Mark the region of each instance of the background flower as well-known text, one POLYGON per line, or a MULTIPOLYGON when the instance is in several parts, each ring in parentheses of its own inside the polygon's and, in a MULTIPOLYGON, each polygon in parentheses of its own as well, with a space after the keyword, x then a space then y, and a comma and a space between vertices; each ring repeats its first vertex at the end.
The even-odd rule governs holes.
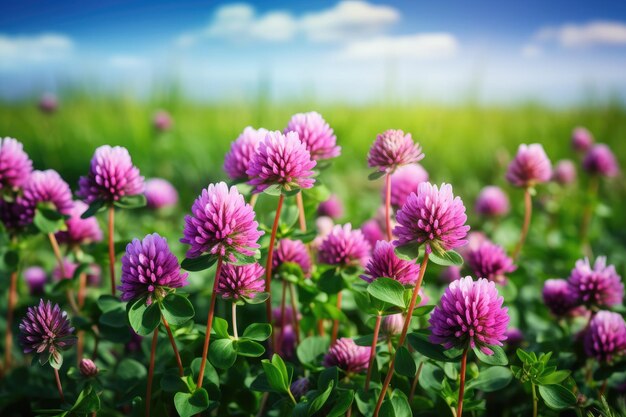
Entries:
POLYGON ((376 244, 365 269, 365 273, 360 277, 369 283, 381 277, 385 277, 393 279, 404 285, 414 285, 419 275, 420 266, 414 262, 401 259, 396 256, 393 244, 383 240, 379 240, 376 244))
MULTIPOLYGON (((429 177, 428 173, 420 164, 414 163, 399 167, 391 176, 391 205, 396 209, 402 208, 411 193, 417 191, 419 184, 428 181, 429 177)), ((381 191, 381 197, 384 202, 386 193, 386 183, 381 191)))
POLYGON ((401 130, 396 130, 390 129, 378 135, 368 154, 368 167, 377 168, 381 171, 387 171, 391 172, 400 166, 418 162, 424 158, 420 145, 413 142, 410 132, 406 134, 401 130))
POLYGON ((160 178, 151 178, 145 182, 145 188, 144 192, 146 199, 147 207, 154 209, 160 209, 175 206, 178 201, 178 193, 174 186, 167 180, 160 178))
POLYGON ((344 209, 340 199, 333 193, 329 198, 329 199, 319 204, 317 211, 318 216, 324 216, 329 217, 336 220, 343 217, 344 209))
POLYGON ((367 369, 371 347, 367 346, 358 346, 351 338, 339 338, 333 346, 331 346, 323 361, 323 365, 326 367, 336 366, 342 370, 349 373, 357 373, 367 369))
POLYGON ((573 130, 571 139, 571 143, 574 150, 581 152, 585 152, 589 150, 593 144, 594 140, 593 136, 590 131, 583 127, 578 127, 573 130))
POLYGON ((592 267, 588 259, 578 260, 568 279, 570 285, 579 302, 590 308, 602 308, 614 306, 622 303, 624 294, 624 286, 621 281, 621 277, 617 274, 614 265, 606 265, 606 257, 598 257, 592 267))
POLYGON ((332 129, 319 113, 313 112, 295 114, 290 120, 287 126, 284 130, 285 134, 292 131, 298 133, 299 138, 303 142, 310 153, 313 160, 321 160, 333 158, 339 156, 342 147, 336 146, 336 137, 332 129))
POLYGON ((34 353, 41 354, 43 358, 47 359, 47 355, 58 355, 60 351, 66 349, 75 343, 76 339, 72 334, 74 329, 71 325, 66 312, 61 310, 58 304, 53 304, 49 301, 45 302, 41 299, 39 304, 28 308, 26 315, 22 320, 19 326, 20 334, 20 341, 25 353, 34 353))
POLYGON ((476 200, 475 207, 476 212, 481 215, 487 217, 498 217, 506 215, 510 210, 510 205, 508 197, 504 191, 500 187, 494 186, 485 186, 480 192, 476 200))
POLYGON ((616 177, 619 173, 619 165, 611 149, 606 144, 595 144, 587 153, 583 161, 583 168, 589 173, 593 175, 597 175, 609 177, 616 177))
POLYGON ((576 172, 576 168, 574 164, 571 160, 561 160, 557 162, 554 168, 552 176, 552 180, 562 185, 570 184, 576 180, 577 173, 576 172))
POLYGON ((352 230, 352 226, 349 223, 342 226, 338 225, 334 226, 330 234, 324 239, 319 248, 318 253, 319 261, 326 264, 344 267, 349 266, 365 266, 367 262, 371 248, 370 244, 366 241, 360 230, 352 230))
POLYGON ((310 276, 312 265, 310 256, 306 246, 301 240, 281 239, 278 243, 275 249, 273 259, 273 269, 275 274, 282 265, 287 262, 297 264, 302 270, 305 277, 310 276))
POLYGON ((466 257, 469 268, 476 277, 485 278, 500 284, 505 284, 507 280, 506 274, 514 271, 518 268, 514 264, 512 259, 508 256, 502 247, 489 241, 483 241, 477 248, 471 249, 467 252, 466 257))
POLYGON ((260 142, 257 152, 253 155, 246 172, 251 180, 247 182, 255 187, 255 192, 260 193, 272 185, 278 185, 286 189, 295 189, 300 188, 305 189, 313 187, 315 181, 312 170, 316 165, 316 161, 312 160, 310 154, 295 132, 289 132, 285 135, 276 131, 268 132, 264 140, 260 142))
POLYGON ((122 258, 122 268, 121 285, 118 287, 122 293, 121 298, 124 302, 147 296, 147 304, 151 304, 154 296, 159 297, 164 295, 161 288, 178 288, 187 285, 187 273, 181 273, 178 261, 169 248, 166 239, 156 233, 145 236, 143 240, 135 239, 127 245, 125 254, 122 258))
POLYGON ((39 204, 51 205, 53 209, 63 214, 69 214, 73 205, 72 194, 68 184, 64 181, 56 171, 52 170, 47 170, 43 171, 33 171, 23 186, 23 196, 17 200, 24 208, 22 223, 31 223, 35 214, 35 210, 39 204))
POLYGON ((509 165, 506 175, 506 179, 513 185, 517 187, 531 187, 537 184, 549 181, 552 175, 551 164, 541 144, 521 144, 515 157, 509 165))
POLYGON ((254 255, 254 250, 260 247, 257 242, 263 232, 258 230, 258 224, 255 220, 255 214, 251 206, 245 203, 244 198, 234 186, 229 189, 225 183, 221 182, 216 184, 210 184, 193 203, 190 214, 185 217, 184 236, 180 242, 190 245, 186 256, 190 258, 199 257, 203 252, 221 256, 229 256, 230 260, 235 260, 231 253, 235 252, 250 256, 254 255))
POLYGON ((243 297, 253 298, 256 294, 265 291, 265 282, 263 276, 265 273, 265 269, 257 263, 241 265, 224 264, 221 269, 217 291, 217 293, 226 299, 238 300, 243 297))
POLYGON ((588 356, 593 357, 599 362, 612 362, 615 356, 623 355, 626 351, 626 324, 622 316, 617 313, 606 311, 599 311, 590 322, 587 330, 584 335, 584 344, 585 352, 588 356))
POLYGON ((579 304, 578 295, 573 290, 573 289, 566 279, 549 279, 545 281, 542 293, 544 302, 552 314, 558 317, 562 317, 570 314, 579 304))
POLYGON ((492 345, 502 346, 502 341, 506 340, 506 332, 509 321, 508 309, 502 306, 504 298, 499 295, 494 283, 482 278, 475 281, 471 277, 467 276, 451 283, 432 313, 429 321, 431 325, 431 334, 430 338, 433 343, 442 344, 448 349, 455 348, 464 349, 477 347, 484 353, 489 355, 493 354, 492 345))
POLYGON ((104 145, 97 148, 92 158, 88 175, 80 178, 78 195, 89 204, 97 200, 103 200, 109 202, 117 201, 124 197, 142 194, 144 190, 144 179, 140 174, 139 169, 133 165, 130 154, 127 149, 119 146, 112 147, 108 145, 104 145))
POLYGON ((223 168, 230 179, 238 181, 244 180, 248 180, 249 176, 246 172, 252 159, 258 148, 259 143, 264 139, 268 132, 267 130, 262 128, 256 130, 248 125, 236 140, 232 142, 229 152, 225 155, 223 168))
POLYGON ((32 162, 24 151, 22 143, 10 137, 0 138, 0 190, 18 188, 22 186, 27 180, 32 170, 32 162))
POLYGON ((430 253, 434 250, 438 252, 444 252, 466 244, 465 238, 470 227, 465 225, 467 218, 462 200, 452 194, 452 186, 444 183, 440 188, 430 183, 420 183, 417 195, 413 192, 408 198, 406 203, 396 215, 397 224, 393 233, 399 237, 394 243, 398 246, 413 243, 426 246, 426 253, 430 253))
POLYGON ((88 244, 101 241, 103 238, 103 234, 96 217, 94 216, 84 219, 80 217, 89 207, 81 201, 73 201, 72 208, 66 213, 70 216, 66 221, 67 230, 57 232, 56 237, 60 243, 65 243, 71 246, 88 244))

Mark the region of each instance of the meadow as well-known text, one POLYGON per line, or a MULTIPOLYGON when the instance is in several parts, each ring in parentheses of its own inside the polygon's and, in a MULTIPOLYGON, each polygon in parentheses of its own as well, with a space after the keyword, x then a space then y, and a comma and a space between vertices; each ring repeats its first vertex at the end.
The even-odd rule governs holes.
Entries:
MULTIPOLYGON (((520 369, 542 360, 541 353, 553 352, 549 365, 568 372, 558 383, 568 393, 541 391, 540 415, 626 415, 623 396, 626 373, 621 358, 610 369, 584 356, 575 335, 589 326, 584 317, 554 319, 541 297, 545 280, 568 277, 576 262, 587 254, 606 256, 621 277, 626 277, 626 185, 622 175, 601 181, 597 196, 589 193, 590 178, 581 168, 581 156, 570 147, 573 128, 584 125, 598 142, 608 144, 622 167, 626 167, 626 107, 616 101, 560 108, 530 102, 508 105, 403 103, 355 104, 303 102, 275 102, 263 96, 248 102, 199 103, 173 92, 141 100, 129 97, 69 91, 59 96, 60 105, 54 113, 41 112, 35 99, 0 103, 0 136, 18 138, 37 169, 55 169, 76 192, 79 177, 87 174, 94 150, 103 144, 125 146, 143 176, 168 179, 180 194, 176 205, 160 212, 144 208, 117 211, 115 236, 119 262, 128 241, 156 232, 165 237, 179 261, 184 260, 187 246, 179 241, 183 234, 184 220, 198 194, 211 183, 229 181, 222 168, 225 154, 246 126, 282 131, 293 114, 314 110, 322 114, 335 133, 342 153, 320 174, 315 188, 302 191, 308 230, 316 228, 316 208, 332 193, 338 196, 345 209, 336 224, 352 223, 355 229, 374 216, 385 201, 380 197, 384 179, 368 180, 367 154, 378 134, 388 129, 402 129, 421 145, 425 157, 421 162, 433 184, 450 183, 465 205, 472 232, 482 232, 509 252, 519 239, 524 211, 524 191, 509 184, 504 176, 521 143, 541 143, 552 163, 569 158, 576 163, 578 178, 567 186, 551 182, 537 185, 529 236, 506 285, 498 287, 510 315, 509 327, 521 330, 521 339, 504 345, 498 360, 472 356, 468 365, 468 393, 464 415, 514 416, 534 414, 535 384, 517 374, 520 369), (511 201, 511 213, 499 219, 486 219, 475 212, 475 199, 485 185, 500 185, 511 201), (154 128, 153 117, 159 108, 169 111, 174 125, 163 133, 154 128), (592 210, 588 249, 581 242, 581 220, 586 209, 592 210)), ((258 383, 260 368, 270 374, 262 360, 270 355, 240 355, 230 366, 213 357, 209 364, 206 407, 195 402, 193 383, 182 384, 176 377, 174 358, 163 330, 157 354, 151 415, 189 415, 210 408, 204 415, 371 415, 376 398, 361 389, 364 376, 320 366, 320 357, 328 347, 328 343, 281 355, 298 376, 306 376, 316 386, 294 404, 267 378, 258 383), (188 388, 190 396, 182 406, 175 398, 188 388)), ((80 376, 74 353, 68 352, 61 372, 69 402, 59 405, 52 374, 35 362, 27 365, 17 342, 12 350, 18 365, 10 372, 6 368, 0 386, 0 415, 94 415, 144 415, 147 362, 151 349, 148 335, 133 352, 119 348, 129 342, 125 311, 121 313, 124 329, 102 335, 100 347, 87 337, 85 351, 99 352, 100 378, 80 376)), ((419 371, 401 371, 392 379, 393 393, 383 406, 380 416, 429 415, 456 416, 459 366, 432 346, 414 342, 410 355, 419 371)), ((332 306, 303 312, 302 336, 316 333, 316 319, 341 320, 340 336, 360 339, 372 334, 373 319, 362 310, 358 271, 342 271, 344 300, 339 313, 333 309, 337 293, 323 284, 329 269, 318 265, 313 274, 315 295, 300 273, 295 279, 299 299, 332 306)), ((184 289, 196 313, 193 322, 174 326, 186 373, 195 376, 216 266, 205 271, 190 269, 189 286, 184 289)), ((44 235, 30 235, 20 255, 19 270, 38 264, 50 273, 57 263, 44 235)), ((120 307, 105 310, 98 297, 109 293, 107 272, 103 272, 102 285, 90 289, 84 315, 75 326, 84 330, 94 323, 113 328, 101 318, 120 307)), ((261 240, 264 261, 276 207, 276 195, 261 193, 254 211, 265 235, 261 240)), ((447 267, 430 262, 424 278, 424 290, 434 307, 449 284, 441 278, 447 267)), ((297 208, 288 194, 278 235, 306 238, 296 230, 297 208)), ((263 322, 263 304, 239 306, 240 329, 263 322)), ((18 321, 37 300, 20 277, 15 317, 18 321)), ((106 243, 88 245, 85 250, 106 271, 106 243)), ((65 304, 65 288, 49 280, 45 292, 53 300, 65 304)), ((383 379, 391 350, 382 347, 374 378, 383 379)), ((0 330, 6 331, 5 311, 8 285, 1 285, 0 330)), ((228 303, 218 299, 215 316, 232 320, 228 303)), ((414 319, 414 329, 427 329, 429 309, 414 319)), ((271 288, 275 308, 281 299, 280 284, 271 288)), ((100 213, 97 217, 106 237, 106 214, 100 213)), ((1 282, 9 282, 9 267, 0 271, 1 282)), ((610 310, 625 312, 622 301, 610 310)), ((247 200, 251 187, 240 185, 247 200)))

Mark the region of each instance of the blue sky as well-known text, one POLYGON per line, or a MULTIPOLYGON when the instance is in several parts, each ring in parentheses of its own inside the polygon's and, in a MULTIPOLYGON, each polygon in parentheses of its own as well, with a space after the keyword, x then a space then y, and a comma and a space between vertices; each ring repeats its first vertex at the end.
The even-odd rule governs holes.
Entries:
POLYGON ((507 102, 524 99, 536 99, 558 104, 582 101, 590 90, 601 96, 626 96, 626 1, 542 1, 510 2, 484 1, 311 1, 299 3, 283 1, 248 2, 152 1, 2 1, 0 7, 0 97, 15 97, 57 89, 73 81, 142 94, 168 77, 176 77, 190 95, 200 99, 245 99, 254 96, 261 81, 269 81, 271 93, 275 98, 314 98, 347 101, 365 101, 391 97, 398 100, 427 99, 454 102, 466 98, 469 91, 477 92, 481 101, 507 102))

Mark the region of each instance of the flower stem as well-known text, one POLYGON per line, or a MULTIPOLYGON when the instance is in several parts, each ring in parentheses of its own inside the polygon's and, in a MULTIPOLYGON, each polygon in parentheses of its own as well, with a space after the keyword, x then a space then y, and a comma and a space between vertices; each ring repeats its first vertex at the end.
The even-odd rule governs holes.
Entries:
POLYGON ((372 371, 374 363, 374 360, 376 356, 376 347, 377 345, 379 332, 381 324, 382 317, 379 313, 376 317, 376 322, 375 322, 373 338, 371 346, 370 355, 365 383, 365 391, 368 391, 370 383, 372 371))
POLYGON ((299 222, 300 230, 304 232, 305 232, 307 228, 306 225, 306 220, 303 202, 302 192, 300 191, 296 196, 296 202, 299 213, 299 222))
POLYGON ((457 410, 456 417, 462 417, 463 404, 464 392, 465 388, 466 370, 468 352, 468 348, 465 348, 461 361, 460 380, 459 393, 457 405, 457 410))
POLYGON ((412 400, 413 400, 417 385, 418 385, 420 375, 422 370, 423 364, 425 362, 420 362, 420 363, 415 376, 413 380, 408 399, 409 404, 412 404, 412 400))
POLYGON ((55 376, 56 384, 58 392, 62 401, 65 402, 65 400, 59 374, 58 370, 55 368, 53 368, 53 369, 55 376))
POLYGON ((258 199, 258 194, 252 194, 250 198, 250 199, 249 203, 252 208, 254 208, 258 199))
POLYGON ((223 261, 221 256, 218 257, 214 282, 213 289, 211 296, 204 342, 202 359, 196 387, 201 388, 202 386, 206 364, 209 346, 210 336, 214 314, 217 291, 221 270, 223 261))
POLYGON ((146 397, 146 404, 145 413, 146 417, 150 417, 150 410, 152 387, 152 383, 154 371, 155 363, 155 355, 158 338, 158 325, 157 328, 154 330, 151 347, 150 359, 148 375, 146 397))
POLYGON ((387 172, 385 178, 386 184, 385 207, 386 233, 388 242, 392 240, 391 219, 391 173, 387 172))
POLYGON ((284 337, 285 327, 287 323, 286 312, 286 298, 287 282, 283 280, 282 283, 282 292, 280 310, 280 323, 281 329, 280 336, 278 339, 277 345, 275 347, 275 351, 280 354, 284 337))
POLYGON ((531 383, 532 398, 533 404, 533 417, 537 417, 538 415, 538 400, 536 391, 536 387, 534 383, 531 383))
MULTIPOLYGON (((424 257, 421 264, 417 282, 414 288, 411 300, 407 310, 402 332, 399 339, 397 347, 401 346, 404 344, 416 302, 422 283, 427 265, 428 264, 429 254, 425 253, 424 257)), ((394 351, 389 363, 389 369, 385 378, 373 416, 377 417, 381 407, 394 372, 396 354, 394 351)))
POLYGON ((524 244, 529 229, 532 212, 532 199, 529 188, 526 188, 524 192, 524 200, 525 204, 524 219, 522 229, 520 234, 520 238, 512 253, 512 259, 515 260, 518 256, 524 244))
POLYGON ((17 286, 18 270, 11 272, 10 279, 10 283, 8 297, 8 304, 7 319, 5 337, 5 362, 4 367, 6 372, 11 367, 12 361, 12 356, 13 334, 12 330, 15 304, 16 302, 17 292, 16 288, 17 286))
POLYGON ((292 316, 296 338, 296 348, 300 342, 300 336, 299 313, 295 290, 292 283, 288 283, 288 286, 290 294, 290 298, 292 309, 292 316))
POLYGON ((588 201, 584 209, 583 216, 581 221, 580 234, 580 238, 583 249, 589 257, 590 253, 588 235, 593 213, 594 201, 598 193, 599 183, 599 177, 596 175, 592 175, 589 182, 588 195, 588 201))
MULTIPOLYGON (((266 270, 265 291, 270 295, 266 301, 266 315, 268 323, 272 326, 272 316, 271 293, 272 264, 274 247, 276 236, 278 226, 283 203, 284 201, 284 196, 282 193, 279 197, 276 213, 272 228, 268 250, 266 266, 266 270)), ((270 339, 271 343, 270 349, 275 345, 275 332, 272 332, 272 335, 270 339)))
MULTIPOLYGON (((331 339, 330 346, 334 345, 336 341, 338 336, 339 324, 339 320, 335 319, 334 321, 333 319, 333 326, 331 335, 331 339)), ((337 293, 337 307, 340 311, 341 310, 342 298, 342 292, 337 293)))
MULTIPOLYGON (((71 277, 66 277, 66 272, 63 260, 58 243, 54 233, 48 233, 48 237, 60 270, 61 279, 70 279, 71 277)), ((74 299, 74 295, 72 289, 66 289, 66 296, 73 313, 77 316, 79 313, 79 309, 74 299)))
POLYGON ((234 338, 238 340, 238 336, 237 317, 237 304, 234 302, 232 302, 232 322, 234 338))
POLYGON ((163 315, 161 315, 163 324, 167 332, 170 343, 173 349, 174 354, 179 370, 179 374, 182 378, 184 375, 184 371, 181 358, 178 350, 174 336, 168 323, 166 319, 163 315))
POLYGON ((295 398, 291 392, 289 388, 287 392, 288 392, 290 398, 294 404, 297 404, 297 402, 295 398))
POLYGON ((116 295, 115 274, 115 258, 114 235, 114 206, 110 205, 108 212, 108 239, 109 261, 109 266, 111 285, 111 292, 114 297, 116 295))

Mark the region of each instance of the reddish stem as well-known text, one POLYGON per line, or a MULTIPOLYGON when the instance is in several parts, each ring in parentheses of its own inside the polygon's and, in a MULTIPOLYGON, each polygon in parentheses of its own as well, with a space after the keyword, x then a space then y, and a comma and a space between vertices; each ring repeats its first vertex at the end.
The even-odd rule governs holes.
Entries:
POLYGON ((79 309, 83 309, 86 295, 87 276, 86 273, 81 273, 79 277, 79 286, 77 298, 78 304, 79 309))
MULTIPOLYGON (((421 264, 417 282, 414 288, 412 296, 406 315, 401 335, 400 336, 397 347, 401 346, 404 344, 416 302, 422 283, 430 254, 426 253, 421 264)), ((385 378, 382 388, 373 416, 377 417, 381 407, 394 372, 396 354, 394 351, 389 364, 389 369, 385 378)))
POLYGON ((150 417, 151 394, 152 388, 152 383, 154 371, 155 363, 155 355, 158 338, 158 326, 154 331, 152 340, 151 349, 149 368, 148 375, 146 397, 146 404, 145 413, 146 417, 150 417))
POLYGON ((418 384, 423 365, 423 362, 420 362, 420 363, 413 381, 412 384, 409 397, 408 399, 409 405, 411 405, 413 400, 416 388, 418 384))
POLYGON ((302 192, 299 192, 296 196, 296 202, 299 213, 299 224, 301 231, 305 232, 307 228, 306 227, 306 221, 304 208, 303 201, 302 192))
POLYGON ((55 368, 53 368, 54 373, 58 392, 62 401, 64 402, 65 400, 59 374, 58 370, 55 368))
MULTIPOLYGON (((339 324, 339 320, 335 319, 333 322, 333 326, 332 330, 330 346, 334 345, 336 341, 338 336, 339 324)), ((337 295, 337 307, 340 311, 341 310, 342 298, 342 294, 340 291, 337 295)))
POLYGON ((83 357, 84 349, 84 331, 78 331, 77 336, 78 337, 77 342, 76 348, 77 350, 77 365, 80 365, 80 363, 83 357))
POLYGON ((300 342, 300 334, 299 315, 297 301, 295 291, 292 283, 288 283, 290 294, 290 298, 292 309, 292 319, 294 324, 294 328, 296 337, 296 347, 300 342))
MULTIPOLYGON (((69 279, 72 277, 67 277, 65 268, 59 245, 54 233, 48 233, 48 237, 60 270, 61 279, 69 279)), ((72 289, 66 289, 66 296, 73 313, 77 316, 79 313, 79 309, 74 299, 74 295, 72 289)))
POLYGON ((386 233, 388 242, 392 240, 391 216, 391 175, 388 171, 385 178, 386 184, 385 207, 386 233))
POLYGON ((281 352, 282 342, 283 342, 286 323, 287 323, 286 316, 286 297, 287 283, 283 279, 282 286, 282 293, 280 309, 281 319, 281 324, 280 322, 281 330, 277 345, 275 346, 275 350, 279 355, 281 352))
POLYGON ((12 363, 12 354, 13 336, 12 329, 14 314, 14 310, 16 302, 17 292, 16 288, 17 284, 18 270, 11 272, 10 279, 10 283, 8 297, 8 306, 5 339, 5 371, 8 371, 12 363))
POLYGON ((462 359, 461 361, 460 380, 459 393, 457 409, 456 417, 461 417, 463 409, 463 402, 465 385, 466 373, 466 367, 467 361, 468 349, 466 348, 463 353, 462 359))
POLYGON ((222 266, 222 258, 218 257, 215 276, 212 294, 211 293, 210 305, 207 323, 201 364, 197 382, 197 387, 200 388, 202 387, 203 380, 209 346, 210 336, 214 314, 215 305, 218 285, 222 266))
POLYGON ((114 235, 114 206, 110 205, 108 213, 108 239, 109 261, 110 265, 109 266, 111 285, 111 292, 114 297, 116 295, 115 264, 115 258, 114 235))
POLYGON ((376 356, 376 350, 378 338, 382 317, 380 314, 376 316, 376 320, 374 328, 373 340, 371 345, 370 356, 368 364, 367 374, 365 384, 365 391, 368 391, 370 383, 372 371, 374 363, 374 360, 376 356))
MULTIPOLYGON (((265 291, 270 295, 266 301, 266 315, 268 323, 272 326, 272 316, 271 293, 271 286, 273 258, 274 245, 281 212, 284 200, 284 196, 282 193, 279 197, 276 213, 272 228, 268 250, 268 253, 266 265, 266 270, 265 291)), ((275 336, 275 332, 272 332, 270 349, 274 346, 276 341, 275 336)))
POLYGON ((323 319, 319 319, 318 321, 317 319, 317 325, 318 335, 321 336, 325 336, 324 320, 323 319))
POLYGON ((532 211, 532 198, 530 192, 528 188, 526 188, 524 194, 525 209, 524 214, 524 220, 519 240, 513 251, 512 255, 512 259, 515 260, 518 256, 524 244, 529 229, 532 211))
POLYGON ((162 314, 162 321, 165 328, 167 332, 169 340, 171 344, 179 370, 179 374, 182 378, 184 375, 184 371, 181 358, 176 344, 175 339, 168 322, 167 322, 166 318, 162 314))

